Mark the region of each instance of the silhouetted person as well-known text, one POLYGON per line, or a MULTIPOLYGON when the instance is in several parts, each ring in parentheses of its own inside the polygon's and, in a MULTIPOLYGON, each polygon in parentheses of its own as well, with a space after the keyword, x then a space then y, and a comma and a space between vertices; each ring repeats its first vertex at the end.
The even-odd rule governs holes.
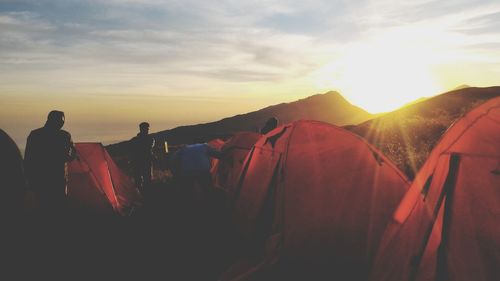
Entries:
POLYGON ((54 214, 63 214, 66 203, 66 186, 67 182, 66 163, 75 158, 76 152, 72 142, 70 133, 60 129, 64 126, 65 118, 64 113, 60 111, 51 111, 48 115, 47 121, 43 127, 32 131, 29 135, 27 141, 24 161, 27 180, 29 189, 35 192, 42 211, 54 214))
POLYGON ((146 121, 139 124, 140 132, 131 140, 132 146, 132 154, 131 163, 134 175, 135 181, 139 189, 143 192, 143 189, 151 184, 152 172, 152 168, 153 154, 152 149, 155 143, 154 138, 149 135, 149 129, 150 125, 146 121))
POLYGON ((278 125, 278 119, 275 117, 270 117, 266 122, 264 126, 261 130, 260 133, 262 134, 266 134, 271 131, 275 129, 278 125))
POLYGON ((21 210, 22 201, 22 197, 25 190, 25 180, 22 156, 15 142, 9 137, 7 133, 0 129, 0 217, 4 217, 7 216, 12 217, 19 214, 21 210))

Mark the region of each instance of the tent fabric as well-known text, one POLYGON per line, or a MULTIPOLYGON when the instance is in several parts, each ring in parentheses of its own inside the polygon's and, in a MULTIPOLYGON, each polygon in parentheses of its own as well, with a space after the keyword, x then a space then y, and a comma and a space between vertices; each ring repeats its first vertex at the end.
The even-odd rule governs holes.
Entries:
MULTIPOLYGON (((225 142, 224 141, 224 140, 217 138, 218 139, 214 139, 206 143, 209 145, 209 146, 217 150, 221 150, 221 149, 225 142)), ((212 158, 211 161, 210 173, 213 175, 215 174, 218 168, 219 164, 219 159, 215 158, 212 158)), ((214 181, 215 183, 215 178, 214 181)))
POLYGON ((77 143, 75 146, 78 158, 68 164, 68 177, 67 194, 70 201, 75 206, 81 207, 97 213, 117 213, 121 215, 128 215, 133 209, 142 205, 142 197, 132 180, 119 169, 105 149, 100 143, 77 143))
MULTIPOLYGON (((236 263, 224 276, 223 280, 246 280, 284 260, 289 264, 317 266, 307 273, 319 275, 318 266, 323 265, 331 271, 325 278, 341 278, 337 280, 361 280, 366 279, 372 259, 378 249, 379 241, 392 213, 409 186, 408 180, 387 158, 361 138, 347 131, 332 125, 315 121, 297 121, 277 128, 259 139, 245 162, 236 191, 235 220, 237 227, 250 251, 245 254, 254 266, 245 266, 237 270, 245 261, 236 263)), ((308 275, 312 280, 320 276, 308 275)))
POLYGON ((220 139, 214 139, 212 140, 207 142, 207 144, 213 148, 214 148, 218 150, 222 149, 221 148, 224 144, 225 143, 224 140, 220 139))
POLYGON ((247 156, 250 152, 253 146, 262 135, 254 132, 239 132, 234 135, 221 147, 224 157, 219 161, 217 166, 212 170, 215 186, 219 187, 227 191, 230 196, 233 196, 236 185, 245 160, 247 156))
POLYGON ((471 111, 449 128, 432 152, 393 215, 393 220, 387 228, 382 241, 371 277, 373 281, 438 280, 452 281, 465 280, 500 280, 500 118, 500 98, 494 98, 471 111))

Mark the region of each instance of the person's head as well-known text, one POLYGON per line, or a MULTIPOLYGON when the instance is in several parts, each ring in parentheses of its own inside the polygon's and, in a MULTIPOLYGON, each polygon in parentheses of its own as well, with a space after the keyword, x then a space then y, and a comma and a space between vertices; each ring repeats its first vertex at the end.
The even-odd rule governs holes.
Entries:
POLYGON ((65 122, 65 117, 64 112, 55 110, 49 112, 47 119, 46 125, 52 128, 59 129, 61 129, 63 126, 65 122))
POLYGON ((272 117, 268 119, 266 123, 266 127, 274 129, 278 126, 278 119, 276 117, 272 117))
POLYGON ((265 134, 275 129, 278 125, 278 120, 276 117, 272 117, 268 119, 265 124, 261 131, 262 134, 265 134))
POLYGON ((139 124, 139 128, 141 133, 146 134, 150 133, 149 132, 149 127, 150 127, 149 123, 145 122, 143 122, 139 124))

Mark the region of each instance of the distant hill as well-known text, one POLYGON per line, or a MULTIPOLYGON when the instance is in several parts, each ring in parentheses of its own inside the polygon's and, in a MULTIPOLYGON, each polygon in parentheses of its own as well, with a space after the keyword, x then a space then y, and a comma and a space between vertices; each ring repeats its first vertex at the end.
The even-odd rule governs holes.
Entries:
MULTIPOLYGON (((270 116, 277 116, 281 124, 300 119, 307 119, 318 120, 338 125, 363 137, 378 148, 386 155, 403 171, 412 179, 427 158, 430 152, 443 134, 452 123, 476 106, 491 98, 500 96, 500 87, 479 88, 475 87, 467 87, 424 99, 419 99, 397 110, 384 114, 373 115, 349 103, 339 93, 331 92, 316 95, 290 103, 284 103, 268 107, 257 111, 231 117, 214 122, 189 126, 184 126, 160 132, 154 134, 156 139, 161 142, 166 139, 170 146, 191 143, 195 137, 207 140, 219 137, 226 137, 238 131, 255 131, 262 126, 270 116)), ((121 162, 127 158, 127 142, 122 142, 107 147, 108 151, 121 162)))
POLYGON ((428 97, 421 97, 417 99, 405 104, 399 108, 404 108, 415 104, 418 103, 419 103, 428 99, 428 97))
POLYGON ((456 120, 476 106, 491 98, 500 96, 500 87, 490 87, 486 88, 466 87, 423 100, 355 126, 344 127, 363 137, 380 149, 386 155, 391 158, 411 179, 422 165, 432 149, 449 126, 456 120))
MULTIPOLYGON (((375 116, 358 107, 351 104, 346 100, 337 92, 327 92, 329 93, 315 95, 289 103, 283 103, 267 107, 260 110, 227 118, 214 122, 195 125, 178 127, 173 129, 159 132, 153 134, 157 140, 162 141, 166 140, 170 146, 192 143, 196 137, 206 140, 221 137, 225 137, 240 131, 257 131, 263 126, 267 119, 274 116, 278 118, 280 125, 301 119, 309 119, 322 121, 340 126, 359 123, 370 119, 375 116)), ((108 150, 113 154, 118 151, 123 150, 126 142, 121 143, 108 146, 108 150)))
POLYGON ((457 90, 464 89, 472 87, 466 84, 461 84, 463 85, 460 85, 453 89, 453 90, 457 90))

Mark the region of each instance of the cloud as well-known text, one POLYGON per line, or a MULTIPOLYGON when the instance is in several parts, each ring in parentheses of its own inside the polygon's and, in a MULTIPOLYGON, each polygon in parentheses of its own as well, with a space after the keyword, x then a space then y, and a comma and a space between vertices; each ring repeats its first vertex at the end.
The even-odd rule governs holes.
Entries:
MULTIPOLYGON (((21 1, 14 4, 2 5, 0 14, 16 12, 29 13, 52 29, 34 32, 18 29, 9 29, 21 39, 9 43, 3 42, 0 58, 0 71, 10 73, 1 78, 4 88, 27 87, 42 88, 50 84, 65 90, 79 91, 83 88, 104 90, 106 86, 113 90, 124 87, 137 88, 151 82, 152 78, 174 83, 177 76, 209 79, 229 83, 282 81, 308 72, 316 63, 321 49, 318 38, 304 33, 287 32, 265 25, 263 20, 275 14, 297 14, 306 6, 299 1, 211 1, 181 1, 21 1), (60 80, 61 75, 65 77, 64 81, 60 80)), ((27 21, 20 19, 27 26, 31 24, 27 21)), ((178 89, 184 86, 171 86, 178 89)))
MULTIPOLYGON (((452 1, 430 0, 401 1, 397 0, 357 1, 333 0, 223 0, 217 1, 187 0, 0 0, 0 101, 9 103, 18 111, 2 114, 2 120, 19 120, 26 114, 21 110, 30 107, 44 115, 53 104, 79 112, 80 125, 84 127, 86 110, 80 108, 92 100, 92 105, 108 102, 95 109, 95 118, 109 117, 108 109, 112 104, 116 115, 122 108, 135 112, 133 116, 124 116, 122 121, 133 119, 145 112, 147 118, 169 121, 168 126, 185 124, 185 110, 180 105, 197 104, 207 113, 189 116, 189 122, 204 122, 211 118, 240 113, 276 102, 289 100, 325 90, 316 84, 314 76, 319 72, 329 89, 339 87, 332 84, 347 66, 341 64, 355 50, 374 50, 374 46, 389 58, 394 57, 393 52, 400 52, 403 66, 405 56, 421 57, 456 85, 467 83, 480 86, 500 83, 500 55, 498 48, 500 41, 500 5, 498 1, 476 0, 460 0, 452 1), (215 99, 240 106, 222 106, 202 107, 215 99), (165 117, 163 104, 173 106, 177 113, 165 117), (156 105, 155 110, 147 110, 148 105, 156 105)), ((27 126, 3 121, 2 126, 15 128, 24 139, 27 131, 38 123, 25 116, 27 126)), ((349 65, 353 76, 359 75, 359 68, 349 65)), ((100 131, 112 131, 107 127, 100 131)))
MULTIPOLYGON (((384 0, 378 1, 327 1, 313 0, 305 2, 296 0, 254 1, 207 1, 195 0, 173 1, 137 0, 117 1, 91 0, 83 1, 4 1, 0 8, 0 27, 3 35, 0 39, 0 73, 12 72, 19 76, 28 73, 30 78, 37 72, 45 79, 50 79, 46 73, 52 72, 54 78, 65 72, 80 76, 95 75, 95 83, 86 78, 84 82, 102 85, 114 83, 119 79, 108 79, 112 75, 120 76, 124 73, 137 75, 137 86, 145 83, 140 77, 149 76, 167 80, 173 76, 190 76, 229 82, 282 82, 312 73, 326 61, 333 60, 352 45, 370 42, 370 38, 400 33, 398 40, 412 40, 422 45, 426 40, 441 42, 442 35, 451 40, 440 46, 433 43, 433 47, 469 50, 474 50, 470 43, 494 46, 500 28, 498 20, 499 6, 493 1, 457 1, 449 2, 433 0, 405 1, 384 0), (430 32, 413 39, 404 36, 405 30, 414 30, 423 26, 430 32), (98 82, 102 79, 110 82, 98 82)), ((78 79, 73 79, 76 87, 88 87, 89 85, 78 85, 78 79)), ((122 85, 132 86, 133 81, 127 80, 122 85)), ((12 87, 13 82, 2 80, 12 87)))
MULTIPOLYGON (((262 16, 258 11, 263 5, 254 5, 254 12, 246 13, 244 8, 232 3, 227 10, 221 5, 209 5, 194 1, 187 2, 135 1, 90 1, 77 3, 79 14, 73 18, 64 15, 72 5, 64 5, 56 1, 51 3, 55 11, 37 9, 38 5, 34 5, 32 10, 21 12, 5 12, 1 14, 10 24, 15 23, 17 28, 7 27, 10 37, 5 37, 0 43, 4 52, 0 57, 4 69, 23 71, 43 71, 71 69, 71 73, 80 68, 84 74, 86 69, 101 65, 100 70, 106 74, 119 68, 127 68, 127 72, 175 75, 192 75, 233 82, 269 81, 294 76, 305 72, 312 64, 304 54, 313 43, 314 39, 304 35, 284 34, 262 27, 251 25, 262 16), (134 10, 129 9, 129 5, 134 5, 134 10)), ((277 6, 271 10, 284 10, 277 6)))

